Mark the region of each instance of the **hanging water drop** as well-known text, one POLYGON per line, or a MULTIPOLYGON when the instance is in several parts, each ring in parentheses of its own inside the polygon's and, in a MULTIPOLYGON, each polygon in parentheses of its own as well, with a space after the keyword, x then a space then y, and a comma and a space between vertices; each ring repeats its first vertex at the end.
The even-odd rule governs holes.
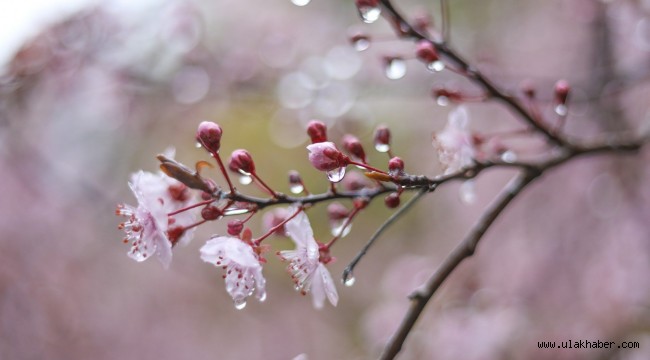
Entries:
POLYGON ((562 104, 558 104, 554 109, 555 113, 560 116, 566 116, 568 113, 568 109, 566 105, 562 104))
POLYGON ((237 215, 245 214, 249 212, 249 209, 243 208, 236 208, 233 207, 225 209, 223 214, 226 216, 230 216, 237 215))
POLYGON ((376 143, 375 145, 375 149, 376 151, 384 153, 389 151, 390 149, 390 145, 388 144, 376 143))
POLYGON ((352 273, 348 273, 343 282, 345 286, 349 287, 353 286, 356 280, 352 273))
POLYGON ((501 160, 507 163, 512 163, 516 161, 517 160, 517 156, 512 150, 508 150, 503 153, 500 155, 501 160))
POLYGON ((394 58, 389 58, 385 59, 385 76, 392 80, 396 80, 401 78, 405 76, 406 72, 406 62, 401 58, 396 57, 394 58))
POLYGON ((252 183, 253 180, 251 176, 247 175, 240 175, 239 180, 240 184, 244 185, 248 185, 248 184, 252 183))
POLYGON ((370 42, 367 38, 361 37, 359 37, 353 41, 353 47, 355 50, 360 52, 366 50, 370 47, 370 42))
POLYGON ((304 188, 305 187, 301 184, 292 184, 290 187, 290 192, 294 194, 299 194, 303 192, 304 188))
POLYGON ((311 0, 291 0, 291 1, 294 5, 302 7, 303 6, 305 6, 309 4, 311 0))
POLYGON ((245 299, 236 299, 238 300, 234 300, 234 304, 236 309, 239 310, 241 310, 245 308, 247 304, 245 299))
POLYGON ((445 96, 437 96, 436 101, 436 103, 440 106, 445 106, 449 105, 450 101, 449 97, 445 96))
POLYGON ((339 182, 344 178, 346 172, 346 168, 345 167, 342 167, 332 170, 326 172, 329 181, 334 183, 339 182))
POLYGON ((475 202, 476 198, 475 190, 474 181, 470 180, 467 180, 460 186, 459 191, 459 196, 461 201, 466 204, 471 204, 475 202))
POLYGON ((368 24, 373 23, 378 20, 381 15, 381 9, 379 6, 361 5, 357 7, 359 14, 363 22, 368 24))
POLYGON ((352 224, 349 224, 345 227, 346 219, 343 219, 343 220, 334 224, 333 225, 331 231, 332 236, 339 237, 344 237, 348 235, 350 233, 352 224))
POLYGON ((445 69, 445 65, 442 61, 438 60, 437 60, 427 64, 427 68, 431 71, 435 72, 439 72, 445 69))
POLYGON ((264 303, 267 298, 267 294, 268 293, 264 292, 259 296, 259 301, 264 303))
POLYGON ((195 146, 197 149, 202 147, 202 146, 201 142, 197 141, 195 144, 195 146))

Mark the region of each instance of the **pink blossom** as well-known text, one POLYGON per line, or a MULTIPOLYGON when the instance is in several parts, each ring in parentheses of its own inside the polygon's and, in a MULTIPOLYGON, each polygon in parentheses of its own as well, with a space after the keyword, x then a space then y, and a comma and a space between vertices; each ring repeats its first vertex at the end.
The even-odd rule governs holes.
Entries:
POLYGON ((331 142, 319 142, 307 146, 309 153, 309 160, 315 168, 321 171, 330 171, 347 166, 349 159, 337 149, 336 145, 331 142))
POLYGON ((326 297, 332 305, 336 307, 338 300, 338 294, 331 276, 321 258, 318 243, 314 240, 313 232, 308 217, 302 212, 284 225, 287 233, 292 239, 296 245, 295 250, 287 250, 279 252, 280 257, 284 260, 289 261, 289 265, 287 269, 291 276, 295 284, 295 288, 304 295, 311 292, 314 307, 319 309, 323 307, 326 297))
POLYGON ((229 293, 238 309, 242 309, 246 304, 246 299, 255 292, 258 300, 263 301, 266 299, 265 280, 262 274, 262 266, 259 258, 252 246, 238 238, 226 236, 215 236, 208 241, 200 250, 202 260, 224 269, 226 273, 224 276, 227 292, 229 293))
POLYGON ((126 232, 125 243, 131 242, 131 248, 127 255, 140 263, 155 253, 165 268, 168 268, 172 257, 172 245, 178 242, 185 244, 190 241, 193 230, 184 231, 184 227, 193 223, 196 211, 190 211, 182 212, 169 218, 168 214, 187 206, 192 199, 188 194, 189 190, 181 183, 161 173, 156 174, 148 172, 140 171, 132 175, 129 185, 138 202, 138 207, 123 204, 119 205, 116 213, 128 219, 119 226, 126 232), (170 240, 170 232, 173 236, 170 240))
POLYGON ((474 163, 476 151, 472 134, 466 129, 468 121, 468 116, 466 108, 461 106, 450 112, 448 123, 444 130, 438 133, 434 134, 433 145, 437 148, 439 160, 445 169, 444 173, 449 174, 470 166, 474 163))

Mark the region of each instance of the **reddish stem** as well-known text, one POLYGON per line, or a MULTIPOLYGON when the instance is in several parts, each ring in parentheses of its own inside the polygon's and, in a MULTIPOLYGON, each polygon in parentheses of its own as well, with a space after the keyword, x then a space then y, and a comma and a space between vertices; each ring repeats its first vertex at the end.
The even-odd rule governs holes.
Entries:
POLYGON ((234 194, 235 193, 235 189, 227 172, 218 152, 211 152, 214 158, 216 159, 221 171, 227 182, 229 187, 230 192, 234 194))
POLYGON ((354 165, 376 172, 388 175, 388 173, 382 170, 380 170, 369 165, 350 160, 349 163, 350 164, 354 165))
POLYGON ((361 209, 356 207, 355 207, 353 211, 350 214, 341 228, 339 234, 329 241, 324 247, 328 251, 332 245, 341 237, 345 230, 350 224, 352 220, 361 209))
POLYGON ((197 207, 204 205, 207 205, 217 200, 215 199, 211 199, 203 201, 200 202, 172 212, 168 213, 168 216, 172 216, 177 214, 191 209, 197 207))
POLYGON ((287 223, 289 221, 299 214, 302 210, 303 212, 303 208, 302 206, 298 208, 296 212, 287 218, 277 225, 271 228, 267 233, 263 235, 259 238, 253 241, 253 242, 255 246, 259 246, 261 242, 287 223))
POLYGON ((256 173, 257 172, 252 172, 251 175, 259 184, 265 190, 270 193, 270 195, 274 197, 275 198, 277 198, 277 193, 266 184, 256 173))

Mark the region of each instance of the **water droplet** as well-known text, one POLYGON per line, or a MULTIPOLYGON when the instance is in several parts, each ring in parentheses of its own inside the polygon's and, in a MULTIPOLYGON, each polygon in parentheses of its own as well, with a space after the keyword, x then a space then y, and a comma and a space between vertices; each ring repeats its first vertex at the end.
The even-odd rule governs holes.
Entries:
POLYGON ((554 109, 555 113, 560 116, 566 116, 568 112, 568 109, 566 105, 564 104, 558 104, 554 109))
POLYGON ((241 310, 245 308, 247 304, 245 299, 234 300, 235 307, 237 310, 241 310))
POLYGON ((375 145, 375 149, 376 151, 384 153, 389 151, 390 149, 390 145, 388 144, 376 143, 375 145))
POLYGON ((309 4, 311 0, 291 0, 291 1, 294 5, 302 7, 303 6, 305 6, 309 4))
POLYGON ((343 237, 347 236, 350 232, 351 230, 352 224, 348 224, 344 229, 345 222, 346 224, 346 219, 342 219, 344 220, 337 222, 333 224, 331 231, 332 236, 343 237))
POLYGON ((435 72, 439 72, 445 69, 445 65, 442 61, 438 60, 427 64, 427 68, 431 71, 435 72))
POLYGON ((267 298, 267 294, 268 293, 264 292, 259 296, 259 301, 264 303, 267 298))
POLYGON ((517 159, 517 155, 512 150, 508 150, 501 154, 501 160, 508 163, 512 163, 516 161, 517 159))
POLYGON ((300 291, 301 288, 300 285, 296 284, 294 286, 294 290, 296 291, 300 291))
POLYGON ((406 72, 406 63, 403 59, 399 58, 387 58, 385 65, 385 76, 392 80, 396 80, 401 78, 405 76, 406 72))
POLYGON ((437 104, 440 106, 446 106, 450 103, 450 99, 446 96, 438 96, 436 99, 437 104))
POLYGON ((344 178, 346 171, 346 167, 342 167, 329 171, 327 171, 327 174, 328 180, 335 183, 340 181, 344 178))
POLYGON ((459 191, 460 200, 464 203, 467 204, 471 204, 475 202, 476 198, 475 190, 474 181, 470 180, 467 180, 460 186, 459 191))
POLYGON ((249 212, 249 210, 244 208, 228 208, 224 210, 224 215, 228 216, 245 214, 249 212))
POLYGON ((291 193, 296 194, 301 194, 299 193, 303 192, 304 188, 302 184, 294 184, 290 186, 290 189, 291 193))
POLYGON ((356 280, 352 273, 348 273, 346 277, 343 282, 345 286, 349 287, 353 286, 356 280))
POLYGON ((248 185, 248 184, 252 183, 252 177, 248 175, 241 175, 239 178, 239 180, 240 184, 244 185, 248 185))
POLYGON ((378 20, 381 15, 381 8, 378 6, 359 6, 358 9, 359 14, 363 22, 368 24, 373 23, 378 20))
POLYGON ((370 47, 370 42, 368 39, 364 38, 359 38, 353 42, 353 47, 355 50, 360 52, 366 50, 370 47))
POLYGON ((202 144, 201 143, 197 141, 195 144, 195 146, 197 149, 202 147, 202 144))

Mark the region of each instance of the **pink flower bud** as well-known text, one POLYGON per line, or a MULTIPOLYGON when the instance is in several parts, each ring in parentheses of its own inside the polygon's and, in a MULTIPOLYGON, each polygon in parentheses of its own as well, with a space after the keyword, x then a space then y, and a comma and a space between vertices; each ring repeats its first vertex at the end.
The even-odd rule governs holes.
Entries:
POLYGON ((388 195, 387 195, 384 200, 385 204, 388 208, 395 208, 399 206, 400 204, 400 198, 398 194, 396 193, 392 193, 388 195))
POLYGON ((322 122, 317 120, 313 120, 309 122, 307 128, 307 132, 311 139, 312 143, 318 143, 327 141, 327 130, 326 125, 322 122))
POLYGON ((333 142, 319 142, 307 146, 309 153, 309 160, 315 168, 321 171, 330 171, 347 166, 349 162, 349 158, 339 151, 333 142))
POLYGON ((220 148, 220 142, 222 135, 223 131, 219 125, 213 122, 208 121, 204 121, 199 124, 197 132, 196 138, 208 151, 213 152, 218 152, 220 148))
POLYGON ((535 97, 536 95, 536 89, 534 84, 531 80, 527 79, 523 81, 522 82, 520 86, 520 87, 525 96, 531 99, 535 97))
POLYGON ((219 218, 223 215, 222 211, 218 208, 214 206, 208 205, 201 210, 201 215, 203 219, 208 220, 215 220, 219 218))
POLYGON ((555 85, 555 90, 554 88, 556 103, 562 104, 566 104, 567 99, 570 91, 570 87, 569 83, 565 80, 559 80, 555 85))
POLYGON ((249 152, 243 149, 236 149, 231 155, 229 162, 229 169, 233 171, 246 174, 250 174, 254 172, 255 168, 253 160, 249 152))
POLYGON ((228 234, 233 236, 237 236, 242 232, 244 225, 244 223, 240 220, 238 219, 234 219, 236 220, 232 220, 227 223, 227 230, 228 234))
POLYGON ((366 162, 366 157, 365 152, 358 138, 352 135, 347 134, 343 138, 343 145, 346 150, 353 156, 359 160, 364 163, 366 162))
POLYGON ((348 217, 350 212, 347 208, 340 203, 338 202, 333 202, 328 205, 327 209, 328 217, 330 221, 339 221, 348 217))
POLYGON ((416 53, 416 57, 420 60, 427 64, 440 60, 438 54, 435 48, 431 42, 427 40, 421 40, 417 42, 416 53))
POLYGON ((387 152, 390 148, 390 136, 391 138, 390 130, 385 126, 381 126, 376 129, 375 133, 374 142, 376 150, 380 152, 387 152))
POLYGON ((388 166, 389 168, 389 172, 391 175, 398 174, 402 173, 404 169, 404 163, 402 159, 398 157, 394 157, 389 160, 388 166))

